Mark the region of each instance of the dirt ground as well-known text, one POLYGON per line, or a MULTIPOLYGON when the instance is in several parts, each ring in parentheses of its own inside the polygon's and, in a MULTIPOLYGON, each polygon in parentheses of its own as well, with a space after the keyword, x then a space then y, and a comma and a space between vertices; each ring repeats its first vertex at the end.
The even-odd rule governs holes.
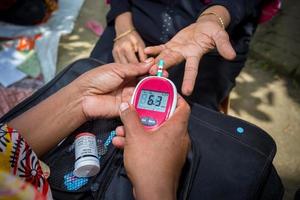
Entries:
MULTIPOLYGON (((297 188, 300 188, 300 122, 300 87, 295 81, 279 75, 266 62, 258 60, 250 56, 245 68, 237 80, 237 86, 231 94, 231 101, 230 114, 248 121, 259 126, 269 133, 273 137, 277 144, 277 154, 275 158, 274 163, 283 181, 286 190, 284 199, 292 199, 297 188)), ((90 53, 98 38, 90 31, 83 26, 87 20, 92 19, 99 21, 104 25, 105 23, 105 14, 109 7, 101 1, 86 1, 81 11, 72 34, 63 37, 60 43, 58 59, 58 71, 71 62, 80 58, 89 56, 90 53)))

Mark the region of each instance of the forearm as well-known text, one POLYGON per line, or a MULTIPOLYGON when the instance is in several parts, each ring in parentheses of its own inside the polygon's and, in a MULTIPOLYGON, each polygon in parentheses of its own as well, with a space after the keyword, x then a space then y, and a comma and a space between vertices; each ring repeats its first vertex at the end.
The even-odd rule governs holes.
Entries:
POLYGON ((110 25, 114 24, 116 17, 126 12, 130 12, 131 8, 131 4, 129 0, 111 0, 110 2, 111 8, 108 13, 107 16, 107 24, 110 25))
POLYGON ((162 180, 154 180, 154 182, 150 182, 143 184, 139 184, 134 186, 135 194, 137 200, 162 200, 160 199, 169 200, 175 200, 177 199, 176 195, 177 187, 175 186, 175 182, 173 185, 161 184, 160 183, 164 181, 162 180))
POLYGON ((115 25, 116 35, 119 35, 129 30, 134 28, 133 22, 132 20, 132 16, 131 12, 126 12, 124 13, 123 13, 116 17, 115 21, 115 25))
POLYGON ((177 190, 179 178, 178 174, 174 173, 172 170, 164 172, 162 168, 159 168, 157 172, 153 171, 153 174, 157 174, 154 176, 145 176, 140 177, 136 180, 132 180, 134 189, 135 191, 136 199, 139 200, 158 200, 162 199, 167 200, 173 200, 177 199, 176 194, 177 194, 177 190))
POLYGON ((205 6, 209 7, 207 9, 216 5, 223 6, 227 9, 230 15, 230 23, 227 28, 230 32, 232 30, 239 24, 247 18, 251 18, 253 19, 258 17, 260 13, 261 5, 263 1, 264 0, 238 0, 234 1, 222 0, 212 0, 205 6))
POLYGON ((215 21, 221 25, 219 20, 218 17, 219 16, 222 20, 225 28, 229 26, 231 19, 231 17, 229 11, 223 6, 218 5, 214 5, 214 6, 209 7, 205 10, 204 10, 200 16, 199 16, 197 21, 198 21, 202 18, 210 19, 211 20, 215 21), (213 15, 204 15, 209 13, 214 13, 218 16, 213 15))
POLYGON ((9 122, 8 124, 12 127, 19 131, 35 152, 38 156, 42 155, 48 151, 62 140, 83 123, 85 122, 85 118, 82 109, 81 105, 82 97, 79 90, 71 83, 71 84, 63 88, 53 95, 31 109, 9 122))

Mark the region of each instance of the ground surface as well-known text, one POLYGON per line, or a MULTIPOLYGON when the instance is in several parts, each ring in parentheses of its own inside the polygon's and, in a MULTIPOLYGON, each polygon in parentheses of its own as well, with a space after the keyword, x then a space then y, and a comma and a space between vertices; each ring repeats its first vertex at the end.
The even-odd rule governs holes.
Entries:
MULTIPOLYGON (((300 87, 295 81, 276 74, 270 64, 251 57, 247 63, 246 67, 237 80, 238 83, 231 96, 231 105, 230 114, 251 122, 261 127, 272 135, 277 144, 277 154, 275 158, 274 163, 282 179, 286 189, 285 199, 292 199, 297 188, 300 188, 300 94, 300 87)), ((84 27, 85 22, 90 19, 94 19, 99 21, 105 25, 105 14, 108 8, 102 1, 86 1, 81 11, 74 30, 72 34, 63 37, 60 43, 58 61, 58 71, 71 62, 80 58, 88 56, 98 38, 95 35, 84 27)))

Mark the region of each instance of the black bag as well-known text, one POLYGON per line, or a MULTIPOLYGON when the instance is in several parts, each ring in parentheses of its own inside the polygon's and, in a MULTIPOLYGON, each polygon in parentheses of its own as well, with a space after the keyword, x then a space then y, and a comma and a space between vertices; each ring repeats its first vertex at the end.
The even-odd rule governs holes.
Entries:
MULTIPOLYGON (((183 169, 178 190, 178 199, 202 199, 206 200, 219 199, 225 199, 232 200, 237 199, 246 200, 251 199, 276 200, 282 199, 284 191, 281 181, 272 163, 276 150, 276 146, 272 138, 265 132, 256 126, 242 120, 215 112, 193 103, 191 107, 192 111, 189 123, 189 132, 191 140, 191 150, 188 155, 187 160, 183 169)), ((89 121, 76 130, 58 146, 49 152, 41 159, 49 165, 51 172, 49 180, 54 198, 60 199, 133 199, 132 186, 126 174, 123 164, 122 151, 115 149, 111 144, 105 155, 101 156, 100 163, 101 169, 98 175, 91 178, 83 178, 74 181, 70 174, 74 168, 74 148, 73 144, 75 135, 80 132, 87 131, 95 134, 98 140, 109 140, 111 132, 121 123, 119 119, 89 121)), ((75 79, 82 73, 102 64, 99 60, 83 59, 72 64, 56 76, 53 80, 17 106, 0 119, 0 122, 7 122, 35 105, 75 79)))

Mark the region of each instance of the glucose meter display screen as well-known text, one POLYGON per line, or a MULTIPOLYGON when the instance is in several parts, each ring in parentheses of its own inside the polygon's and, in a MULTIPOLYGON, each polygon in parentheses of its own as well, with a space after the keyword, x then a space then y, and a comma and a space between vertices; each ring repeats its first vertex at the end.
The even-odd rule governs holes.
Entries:
POLYGON ((158 92, 147 90, 142 90, 140 96, 138 103, 137 108, 148 110, 161 112, 165 112, 167 103, 168 101, 169 94, 168 93, 158 92))

